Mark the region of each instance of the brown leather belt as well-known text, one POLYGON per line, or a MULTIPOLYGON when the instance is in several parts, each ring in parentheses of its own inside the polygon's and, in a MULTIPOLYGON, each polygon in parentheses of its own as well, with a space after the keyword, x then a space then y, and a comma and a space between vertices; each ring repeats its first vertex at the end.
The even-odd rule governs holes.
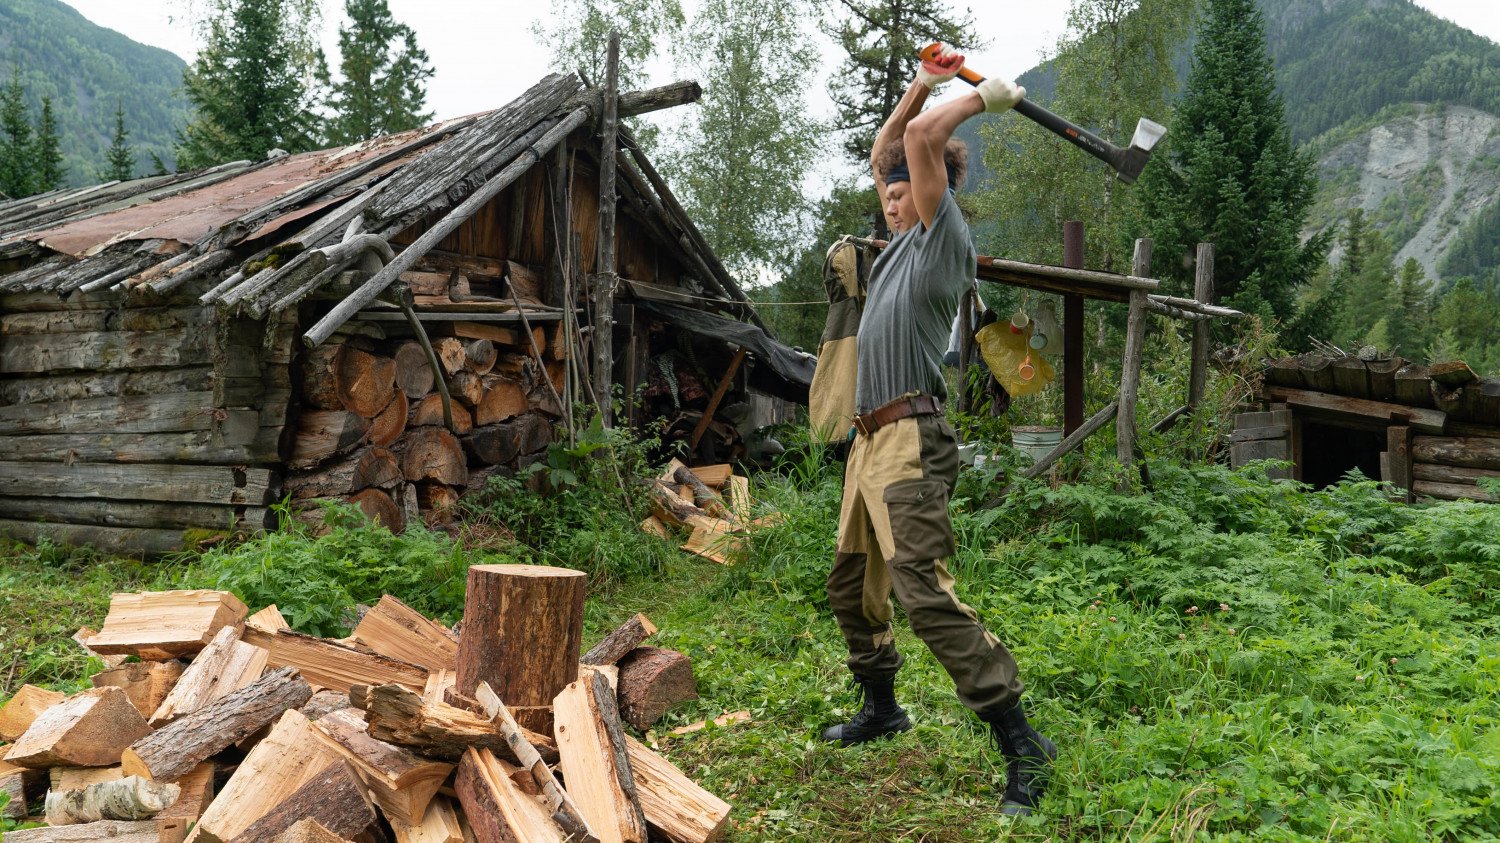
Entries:
POLYGON ((869 436, 882 427, 903 419, 917 416, 941 414, 942 408, 939 400, 930 395, 923 394, 898 398, 867 413, 856 415, 853 420, 855 429, 861 434, 869 436))

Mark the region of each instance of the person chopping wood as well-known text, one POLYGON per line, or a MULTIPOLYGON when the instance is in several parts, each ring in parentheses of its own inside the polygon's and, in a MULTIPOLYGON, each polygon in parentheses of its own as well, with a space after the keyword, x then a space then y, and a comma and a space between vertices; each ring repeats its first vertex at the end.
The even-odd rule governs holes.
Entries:
POLYGON ((973 92, 922 113, 931 90, 957 76, 964 58, 946 47, 923 66, 875 140, 870 160, 886 220, 895 234, 871 269, 865 308, 858 330, 856 409, 845 476, 836 557, 827 581, 830 604, 850 651, 847 663, 862 697, 862 707, 849 722, 829 727, 822 738, 850 746, 911 729, 910 719, 895 697, 895 677, 903 662, 892 631, 892 591, 905 609, 912 628, 952 677, 960 700, 989 725, 1008 765, 1001 811, 1010 815, 1028 815, 1044 791, 1057 748, 1029 725, 1020 702, 1023 689, 1013 656, 956 595, 947 563, 956 546, 947 506, 960 468, 956 438, 941 409, 947 391, 940 367, 952 319, 976 272, 976 251, 954 195, 966 172, 967 149, 950 136, 961 123, 983 112, 1006 112, 1024 97, 1024 89, 1001 79, 988 79, 973 92))

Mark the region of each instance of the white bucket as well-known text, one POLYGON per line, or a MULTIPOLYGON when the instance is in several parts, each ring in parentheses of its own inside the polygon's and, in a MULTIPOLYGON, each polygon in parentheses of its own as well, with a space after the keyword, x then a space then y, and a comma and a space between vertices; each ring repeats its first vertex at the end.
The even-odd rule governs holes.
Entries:
POLYGON ((1037 462, 1058 446, 1064 440, 1062 428, 1043 426, 1020 426, 1012 428, 1012 444, 1016 449, 1029 456, 1032 463, 1037 462))

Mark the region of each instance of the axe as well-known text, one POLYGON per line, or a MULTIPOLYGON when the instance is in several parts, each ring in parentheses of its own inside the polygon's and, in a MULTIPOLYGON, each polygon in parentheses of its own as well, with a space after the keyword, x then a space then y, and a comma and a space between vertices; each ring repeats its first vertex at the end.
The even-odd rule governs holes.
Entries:
MULTIPOLYGON (((1163 126, 1146 118, 1139 119, 1130 147, 1122 149, 1028 99, 1023 99, 1014 107, 1015 111, 1037 123, 1110 166, 1124 183, 1130 184, 1136 180, 1150 158, 1152 150, 1168 130, 1163 126)), ((959 77, 971 85, 978 86, 986 78, 964 66, 959 72, 959 77)), ((920 50, 919 57, 924 61, 934 60, 941 44, 935 42, 920 50)))

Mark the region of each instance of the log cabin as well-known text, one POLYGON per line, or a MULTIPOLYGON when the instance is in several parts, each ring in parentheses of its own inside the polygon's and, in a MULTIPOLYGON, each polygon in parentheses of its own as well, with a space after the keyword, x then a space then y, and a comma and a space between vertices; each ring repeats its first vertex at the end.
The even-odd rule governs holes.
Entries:
POLYGON ((1409 503, 1421 500, 1493 499, 1479 483, 1481 478, 1500 478, 1500 378, 1480 377, 1462 360, 1420 366, 1395 356, 1330 356, 1317 352, 1266 361, 1258 398, 1263 402, 1259 410, 1236 415, 1231 441, 1231 463, 1237 466, 1262 458, 1288 461, 1291 467, 1276 473, 1321 488, 1339 481, 1354 468, 1366 477, 1389 482, 1409 503))
POLYGON ((813 360, 775 341, 629 130, 618 118, 694 102, 700 89, 692 82, 621 94, 587 86, 574 74, 552 74, 500 109, 343 147, 52 193, 0 204, 0 532, 29 542, 45 538, 123 553, 158 555, 227 535, 276 527, 272 504, 288 498, 297 512, 315 513, 317 499, 346 499, 392 530, 450 513, 454 501, 495 474, 526 466, 574 428, 573 407, 621 394, 632 425, 664 415, 675 436, 712 456, 732 455, 751 405, 773 399, 806 404, 813 360))

